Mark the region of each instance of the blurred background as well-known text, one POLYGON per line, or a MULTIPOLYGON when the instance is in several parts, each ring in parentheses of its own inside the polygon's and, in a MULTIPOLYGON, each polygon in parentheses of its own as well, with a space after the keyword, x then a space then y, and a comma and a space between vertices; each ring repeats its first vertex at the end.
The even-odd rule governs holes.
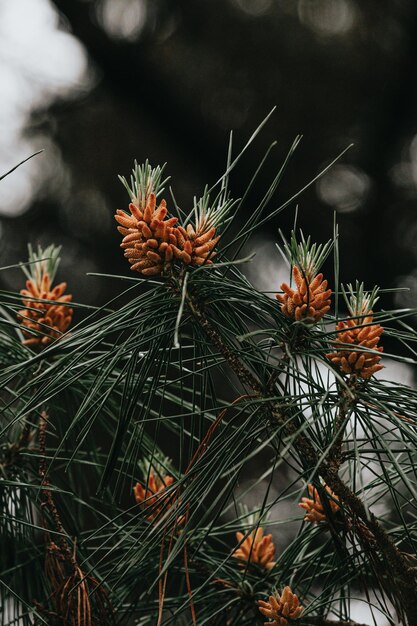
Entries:
MULTIPOLYGON (((85 277, 86 272, 130 273, 119 247, 120 239, 112 216, 116 208, 126 208, 128 198, 116 174, 129 175, 134 160, 166 163, 178 204, 188 211, 194 195, 200 196, 205 183, 212 184, 224 172, 229 130, 234 129, 235 150, 241 148, 264 117, 276 104, 277 110, 233 174, 231 184, 233 197, 240 197, 269 144, 277 138, 277 144, 244 208, 249 213, 282 163, 296 134, 304 136, 272 201, 271 211, 292 196, 352 142, 353 146, 336 165, 298 199, 300 226, 320 242, 332 235, 334 210, 340 226, 341 280, 364 279, 366 286, 407 287, 411 288, 383 298, 385 308, 417 305, 417 4, 410 0, 222 0, 0 0, 0 174, 37 150, 45 150, 0 182, 0 267, 26 259, 26 242, 64 245, 62 271, 76 300, 91 304, 102 302, 120 288, 116 281, 85 277)), ((295 202, 251 242, 258 254, 248 273, 261 289, 277 289, 286 275, 274 246, 279 226, 288 234, 294 219, 295 202)), ((12 271, 0 273, 3 288, 20 288, 21 273, 12 271)))

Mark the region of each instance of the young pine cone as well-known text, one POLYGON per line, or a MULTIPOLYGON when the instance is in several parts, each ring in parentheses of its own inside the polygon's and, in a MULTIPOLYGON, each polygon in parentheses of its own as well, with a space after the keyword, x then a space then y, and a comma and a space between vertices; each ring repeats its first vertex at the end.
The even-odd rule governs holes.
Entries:
POLYGON ((303 320, 310 321, 314 323, 318 322, 330 308, 330 300, 331 290, 327 288, 328 281, 323 279, 323 274, 320 273, 310 279, 308 274, 304 277, 298 266, 293 266, 293 276, 297 289, 293 289, 284 282, 281 286, 281 290, 285 293, 282 295, 277 293, 276 297, 281 304, 281 311, 288 317, 297 321, 303 320))
MULTIPOLYGON (((271 534, 265 535, 263 533, 263 529, 259 527, 251 532, 236 550, 234 551, 233 556, 244 562, 244 564, 250 563, 254 563, 268 570, 274 567, 275 563, 273 559, 275 552, 275 548, 271 534)), ((241 532, 236 532, 236 538, 238 542, 242 541, 245 535, 241 532)))
POLYGON ((290 587, 286 586, 281 595, 269 596, 269 602, 260 600, 258 602, 260 612, 271 621, 265 622, 265 626, 285 626, 294 620, 298 619, 303 611, 303 607, 300 604, 297 595, 293 594, 290 587))
POLYGON ((148 276, 160 274, 170 266, 173 258, 173 246, 176 242, 173 225, 177 222, 176 216, 165 220, 167 213, 166 203, 163 199, 157 207, 155 193, 150 193, 146 207, 140 208, 133 203, 129 204, 130 215, 121 210, 117 210, 115 218, 119 225, 118 230, 124 236, 121 246, 125 251, 124 253, 132 267, 130 268, 148 276))
POLYGON ((338 322, 336 326, 337 334, 337 339, 334 343, 338 345, 335 351, 326 355, 332 362, 340 367, 343 373, 357 376, 366 379, 370 378, 372 375, 383 368, 379 363, 381 356, 364 351, 360 348, 367 349, 379 352, 383 352, 383 347, 377 345, 384 328, 378 324, 372 324, 373 320, 373 312, 369 311, 365 317, 338 322), (347 347, 339 345, 345 343, 347 347), (360 350, 355 350, 356 346, 360 350), (359 323, 364 326, 358 326, 359 323))
POLYGON ((195 265, 200 266, 205 263, 212 264, 211 258, 216 254, 213 249, 221 237, 215 237, 216 230, 214 226, 205 231, 195 231, 190 223, 186 228, 179 226, 175 229, 176 239, 176 244, 174 247, 174 255, 186 265, 195 265))
POLYGON ((39 280, 30 279, 26 281, 26 288, 21 291, 23 305, 28 308, 19 311, 18 317, 21 322, 22 332, 26 338, 22 344, 42 347, 59 337, 66 331, 72 321, 73 309, 63 304, 72 301, 72 295, 64 295, 67 285, 64 281, 51 289, 51 281, 48 272, 44 271, 40 275, 39 280))
MULTIPOLYGON (((318 523, 325 522, 327 519, 326 514, 317 489, 312 484, 308 484, 308 491, 311 498, 303 497, 298 505, 305 510, 306 514, 303 521, 318 523)), ((336 513, 340 508, 335 500, 338 500, 329 487, 325 485, 325 489, 329 495, 328 502, 330 508, 333 513, 336 513)))
POLYGON ((172 504, 172 498, 166 497, 168 496, 162 492, 173 483, 174 478, 168 475, 161 478, 152 472, 149 475, 148 483, 145 490, 140 483, 136 484, 133 490, 135 499, 138 504, 140 504, 142 509, 147 512, 146 519, 149 521, 153 521, 164 509, 169 508, 172 504))

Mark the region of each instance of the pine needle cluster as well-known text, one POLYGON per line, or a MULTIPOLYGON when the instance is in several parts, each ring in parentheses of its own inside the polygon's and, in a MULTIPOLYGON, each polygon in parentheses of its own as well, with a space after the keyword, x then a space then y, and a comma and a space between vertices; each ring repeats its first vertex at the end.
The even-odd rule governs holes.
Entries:
MULTIPOLYGON (((89 279, 121 281, 120 297, 101 307, 86 308, 66 295, 66 282, 55 283, 60 251, 53 245, 30 252, 17 290, 0 294, 0 626, 190 625, 353 626, 352 605, 359 597, 370 614, 368 624, 417 625, 416 485, 417 473, 417 391, 384 377, 382 348, 386 337, 402 350, 389 358, 414 366, 417 334, 407 320, 415 310, 377 311, 377 289, 338 285, 338 228, 328 242, 314 243, 295 228, 282 252, 288 263, 288 278, 274 299, 253 287, 244 272, 252 258, 240 254, 252 234, 294 202, 299 194, 274 208, 277 187, 300 138, 295 141, 285 161, 258 204, 242 222, 245 199, 231 200, 228 177, 267 119, 235 158, 230 140, 225 174, 185 211, 164 193, 164 168, 135 163, 130 180, 121 179, 129 195, 128 209, 118 209, 115 217, 132 274, 121 277, 101 275, 89 279), (345 310, 337 295, 345 294, 345 310)), ((273 149, 273 144, 248 185, 249 191, 273 149)))

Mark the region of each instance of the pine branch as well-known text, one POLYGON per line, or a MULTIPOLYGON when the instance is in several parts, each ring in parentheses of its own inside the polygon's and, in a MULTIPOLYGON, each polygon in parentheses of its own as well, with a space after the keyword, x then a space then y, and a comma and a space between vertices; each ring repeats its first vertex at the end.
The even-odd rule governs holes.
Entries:
MULTIPOLYGON (((157 207, 148 177, 158 171, 138 166, 128 190, 132 200, 142 206, 115 215, 131 260, 145 263, 133 269, 159 277, 157 286, 113 309, 113 301, 98 309, 59 340, 34 346, 16 333, 19 296, 3 295, 9 317, 3 322, 0 383, 4 391, 2 433, 11 432, 1 449, 4 478, 2 525, 15 544, 12 564, 7 549, 2 552, 2 570, 13 585, 0 591, 0 601, 19 591, 13 611, 17 622, 27 599, 49 597, 37 608, 52 624, 77 614, 77 624, 95 625, 114 619, 104 584, 109 589, 118 624, 249 624, 261 622, 267 592, 288 603, 285 620, 313 626, 366 626, 349 620, 351 589, 360 589, 369 605, 368 584, 375 592, 375 605, 388 615, 387 600, 392 602, 402 623, 417 624, 416 568, 414 556, 400 551, 397 546, 415 553, 416 515, 415 413, 417 391, 372 377, 381 365, 362 366, 366 355, 356 356, 360 369, 339 368, 341 342, 316 325, 329 311, 331 292, 322 274, 314 275, 337 238, 322 247, 301 236, 301 247, 294 237, 286 247, 297 290, 287 284, 278 297, 283 315, 277 317, 277 303, 257 291, 218 247, 217 225, 229 226, 235 215, 228 214, 227 175, 234 165, 229 152, 227 170, 215 199, 210 204, 207 191, 188 216, 180 210, 181 226, 169 214, 164 201, 157 207), (289 519, 267 515, 274 505, 292 506, 302 478, 314 482, 308 488, 311 498, 301 498, 307 522, 277 555, 270 529, 301 521, 292 507, 289 519), (369 509, 389 495, 394 514, 387 530, 369 509), (32 433, 24 425, 29 415, 38 414, 46 404, 57 418, 53 432, 45 411, 32 433), (40 583, 35 594, 26 589, 25 573, 35 559, 40 583), (282 491, 276 478, 279 465, 291 477, 282 491), (253 481, 244 474, 254 459, 261 470, 253 481), (250 510, 241 506, 258 497, 265 484, 263 501, 250 510), (42 527, 32 514, 40 498, 42 527), (160 446, 171 445, 173 460, 167 460, 160 446), (38 431, 39 451, 27 444, 38 431), (363 470, 371 478, 359 489, 363 470), (34 544, 35 533, 47 541, 34 544), (329 341, 337 352, 328 355, 329 341), (220 262, 209 265, 216 253, 220 262)), ((237 247, 258 226, 284 207, 260 217, 280 178, 280 172, 232 245, 237 247)), ((350 287, 351 317, 362 318, 362 305, 372 306, 362 286, 350 287)), ((416 343, 416 334, 405 324, 396 339, 416 343)), ((411 312, 376 314, 390 323, 411 312)), ((140 288, 145 278, 131 278, 129 290, 140 288)), ((391 332, 371 318, 364 325, 391 332)), ((38 320, 40 337, 46 337, 45 321, 38 320)), ((36 309, 31 295, 26 310, 36 309)), ((374 344, 364 344, 368 358, 374 344)))
MULTIPOLYGON (((397 606, 400 613, 404 610, 410 626, 417 624, 417 588, 415 572, 408 564, 400 551, 382 527, 375 515, 367 510, 361 499, 343 482, 338 473, 338 466, 333 463, 329 463, 328 459, 320 460, 313 446, 307 437, 298 431, 297 427, 283 410, 279 402, 274 401, 267 403, 269 413, 273 420, 280 425, 285 433, 293 438, 293 447, 297 450, 298 454, 325 482, 350 511, 354 518, 359 518, 361 524, 373 538, 374 542, 368 539, 366 549, 377 558, 389 581, 392 577, 398 579, 394 589, 390 589, 390 594, 397 595, 397 606), (377 556, 377 550, 385 557, 386 563, 377 556)), ((222 355, 243 384, 249 386, 254 391, 258 398, 264 401, 269 399, 265 395, 261 384, 242 362, 238 355, 232 352, 206 316, 196 298, 187 296, 189 307, 194 317, 206 334, 222 355)), ((354 523, 351 530, 356 533, 361 543, 364 539, 363 531, 359 534, 354 523)), ((344 408, 342 414, 339 418, 345 420, 344 408)))
POLYGON ((349 379, 347 387, 339 390, 341 400, 334 424, 334 440, 328 454, 328 463, 334 473, 337 473, 343 460, 342 448, 345 429, 349 421, 352 405, 356 402, 356 398, 354 394, 356 383, 356 379, 349 379))
POLYGON ((73 559, 66 536, 66 533, 63 525, 51 491, 49 488, 49 480, 47 474, 46 451, 46 437, 49 417, 46 411, 41 412, 39 426, 39 436, 38 434, 40 458, 39 467, 39 475, 41 479, 42 495, 42 507, 47 510, 54 523, 56 531, 60 534, 60 541, 62 549, 70 563, 73 559))
POLYGON ((223 341, 219 333, 214 329, 212 325, 204 314, 196 300, 187 294, 186 297, 189 307, 197 321, 208 337, 219 351, 238 377, 241 383, 250 387, 260 398, 263 394, 263 388, 255 377, 241 361, 239 357, 233 352, 229 348, 223 341))

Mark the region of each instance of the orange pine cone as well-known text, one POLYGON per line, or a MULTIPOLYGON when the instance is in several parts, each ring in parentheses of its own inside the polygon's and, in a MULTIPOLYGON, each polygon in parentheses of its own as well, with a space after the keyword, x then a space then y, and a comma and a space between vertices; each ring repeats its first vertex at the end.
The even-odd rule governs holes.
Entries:
POLYGON ((377 345, 384 328, 378 324, 372 324, 373 318, 373 312, 369 311, 365 317, 350 319, 345 322, 344 321, 338 322, 336 326, 337 334, 337 340, 332 342, 338 346, 335 351, 326 355, 335 365, 338 365, 343 373, 357 376, 366 379, 370 378, 372 375, 383 368, 379 363, 381 356, 364 351, 361 349, 368 349, 379 352, 383 352, 383 347, 377 345), (355 351, 355 346, 360 349, 355 351), (346 347, 339 345, 346 344, 346 347), (364 326, 357 326, 360 324, 364 326))
POLYGON ((24 345, 44 346, 61 336, 67 329, 72 321, 73 309, 63 304, 72 301, 72 294, 63 295, 66 289, 67 285, 64 281, 51 289, 51 281, 48 272, 43 271, 38 282, 32 279, 26 280, 26 288, 21 291, 23 305, 28 308, 19 311, 18 315, 24 336, 28 338, 23 341, 24 345))
POLYGON ((152 521, 165 509, 169 508, 172 504, 169 497, 162 492, 173 483, 174 478, 168 475, 161 478, 152 472, 149 475, 148 483, 145 489, 140 483, 137 483, 133 489, 135 499, 138 504, 140 504, 142 509, 148 512, 146 517, 148 521, 152 521))
MULTIPOLYGON (((308 491, 311 498, 303 497, 298 505, 305 510, 306 514, 303 520, 315 523, 325 522, 327 519, 326 514, 317 490, 312 484, 308 484, 308 491)), ((332 512, 336 513, 340 508, 336 501, 338 499, 327 485, 324 485, 325 489, 329 495, 328 503, 332 512)))
POLYGON ((318 322, 330 308, 330 302, 331 290, 326 288, 328 284, 327 280, 323 280, 323 274, 320 273, 313 277, 303 276, 298 266, 293 266, 293 276, 297 289, 293 289, 284 282, 281 286, 281 290, 285 293, 275 295, 281 305, 281 311, 288 317, 297 321, 304 320, 310 320, 314 322, 318 322))
POLYGON ((119 225, 118 230, 124 236, 121 247, 125 250, 124 254, 131 265, 131 269, 148 276, 160 274, 169 267, 173 259, 173 247, 176 243, 176 238, 174 234, 174 226, 177 221, 176 216, 165 220, 167 213, 166 203, 163 199, 157 207, 155 193, 150 193, 146 208, 140 208, 133 203, 129 204, 130 215, 121 210, 117 210, 115 218, 119 225))
POLYGON ((281 595, 278 594, 269 596, 269 601, 258 600, 258 603, 260 612, 271 621, 265 622, 265 626, 285 626, 294 620, 298 619, 302 613, 304 607, 300 605, 297 595, 293 594, 290 587, 286 586, 281 595))
POLYGON ((214 226, 205 231, 195 231, 190 223, 186 229, 180 225, 175 229, 176 243, 173 248, 175 257, 187 265, 195 265, 200 266, 205 263, 212 264, 211 258, 216 254, 213 249, 221 237, 215 237, 216 230, 214 226))
POLYGON ((236 538, 238 542, 243 541, 239 547, 234 551, 233 556, 241 560, 246 564, 247 562, 254 563, 268 570, 274 567, 275 563, 273 559, 275 552, 275 548, 271 534, 265 535, 263 529, 260 527, 254 530, 243 540, 245 535, 241 532, 236 532, 236 538))

